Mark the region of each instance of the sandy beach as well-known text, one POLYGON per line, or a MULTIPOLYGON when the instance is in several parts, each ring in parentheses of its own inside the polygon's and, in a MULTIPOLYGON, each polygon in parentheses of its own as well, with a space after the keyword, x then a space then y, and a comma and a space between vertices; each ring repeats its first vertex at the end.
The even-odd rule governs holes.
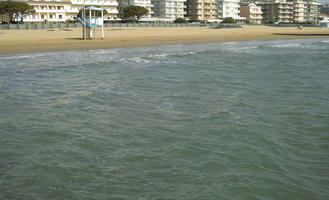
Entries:
MULTIPOLYGON (((221 42, 236 41, 259 40, 289 39, 308 38, 329 38, 329 28, 324 28, 306 27, 299 31, 296 27, 280 27, 258 26, 242 26, 242 28, 229 28, 215 29, 207 27, 153 27, 105 28, 105 40, 89 40, 85 41, 81 39, 82 35, 81 28, 69 29, 39 30, 0 30, 0 54, 28 52, 52 51, 67 50, 77 50, 117 48, 163 45, 174 44, 187 44, 200 43, 221 42)), ((100 39, 100 30, 97 34, 100 39)))

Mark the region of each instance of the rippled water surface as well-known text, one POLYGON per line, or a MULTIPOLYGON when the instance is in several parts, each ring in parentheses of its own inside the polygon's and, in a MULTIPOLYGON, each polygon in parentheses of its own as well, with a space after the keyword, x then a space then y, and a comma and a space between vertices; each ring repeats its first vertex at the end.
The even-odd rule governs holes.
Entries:
POLYGON ((329 39, 313 39, 309 40, 256 41, 213 44, 184 45, 87 51, 72 51, 0 55, 0 199, 170 199, 185 200, 220 199, 301 200, 329 199, 329 39))

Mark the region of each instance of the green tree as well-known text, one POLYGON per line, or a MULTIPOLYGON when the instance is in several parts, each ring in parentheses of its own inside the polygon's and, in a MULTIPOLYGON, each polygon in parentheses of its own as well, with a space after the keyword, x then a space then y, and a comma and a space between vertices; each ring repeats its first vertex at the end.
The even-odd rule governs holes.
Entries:
POLYGON ((136 6, 130 5, 132 6, 128 6, 123 9, 123 13, 125 18, 129 18, 132 17, 137 18, 138 22, 140 19, 140 18, 148 13, 148 10, 145 8, 140 6, 136 6))
POLYGON ((226 17, 228 18, 224 18, 222 22, 223 23, 236 23, 236 21, 231 17, 226 17))
POLYGON ((8 15, 10 20, 10 23, 16 23, 17 21, 14 19, 17 17, 20 19, 18 20, 20 23, 24 23, 23 22, 24 15, 33 13, 36 11, 30 5, 24 2, 15 2, 8 1, 4 2, 0 2, 0 13, 8 15))
POLYGON ((187 21, 183 18, 176 18, 174 21, 174 23, 187 23, 187 21))

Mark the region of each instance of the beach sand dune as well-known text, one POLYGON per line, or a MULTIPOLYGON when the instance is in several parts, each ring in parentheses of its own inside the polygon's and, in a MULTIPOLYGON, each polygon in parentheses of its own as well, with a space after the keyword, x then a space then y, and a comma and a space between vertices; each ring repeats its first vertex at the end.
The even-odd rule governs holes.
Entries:
MULTIPOLYGON (((48 51, 71 50, 79 50, 118 48, 164 45, 171 44, 185 44, 234 41, 261 40, 309 38, 329 37, 329 29, 325 28, 306 27, 299 31, 296 27, 280 27, 258 26, 243 26, 240 28, 225 28, 217 29, 206 27, 153 27, 105 28, 105 40, 82 40, 82 33, 81 28, 67 29, 43 30, 0 30, 0 53, 4 54, 8 53, 31 52, 48 51)), ((96 35, 100 38, 100 31, 96 35)))

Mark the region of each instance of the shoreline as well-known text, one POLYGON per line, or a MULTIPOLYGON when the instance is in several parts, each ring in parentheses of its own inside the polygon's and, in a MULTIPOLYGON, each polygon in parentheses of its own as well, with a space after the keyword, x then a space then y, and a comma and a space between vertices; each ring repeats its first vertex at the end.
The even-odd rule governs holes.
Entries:
MULTIPOLYGON (((85 41, 81 39, 82 33, 80 28, 68 29, 44 30, 0 30, 0 54, 7 54, 33 52, 55 51, 76 50, 93 50, 102 49, 123 48, 138 47, 185 44, 228 42, 242 41, 263 40, 294 39, 321 38, 329 38, 329 28, 306 27, 299 31, 296 27, 280 27, 254 26, 248 25, 241 28, 230 28, 214 29, 206 27, 153 27, 105 28, 105 40, 87 40, 85 41)), ((98 31, 97 36, 99 38, 100 31, 98 31)))

